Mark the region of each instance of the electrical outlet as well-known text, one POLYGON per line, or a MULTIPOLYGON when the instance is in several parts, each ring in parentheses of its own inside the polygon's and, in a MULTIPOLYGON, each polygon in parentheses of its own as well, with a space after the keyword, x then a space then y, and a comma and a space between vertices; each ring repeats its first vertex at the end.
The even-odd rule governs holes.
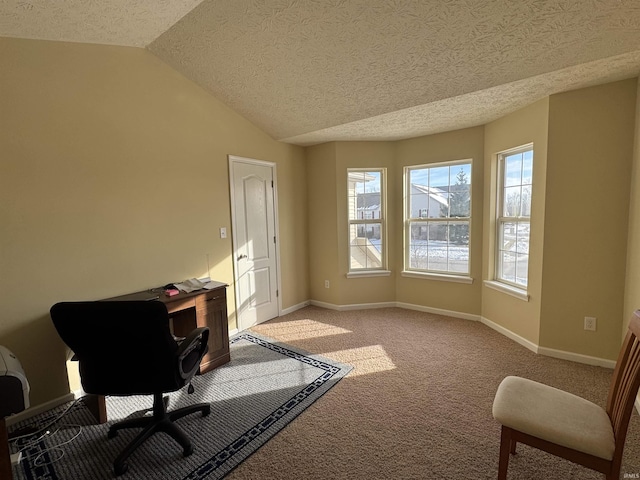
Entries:
POLYGON ((584 320, 584 330, 595 331, 596 331, 596 317, 585 317, 584 320))
POLYGON ((325 280, 325 288, 329 289, 330 287, 330 282, 329 280, 325 280))

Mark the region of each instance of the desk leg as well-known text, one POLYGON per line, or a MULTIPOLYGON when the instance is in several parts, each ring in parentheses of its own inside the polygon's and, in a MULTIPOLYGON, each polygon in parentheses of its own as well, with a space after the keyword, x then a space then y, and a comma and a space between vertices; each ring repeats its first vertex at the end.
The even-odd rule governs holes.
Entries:
POLYGON ((4 417, 0 418, 0 478, 10 480, 12 479, 12 468, 10 455, 10 451, 8 439, 8 434, 4 417))
POLYGON ((84 403, 94 416, 99 424, 105 423, 107 421, 107 417, 105 397, 101 395, 88 394, 83 397, 84 403))

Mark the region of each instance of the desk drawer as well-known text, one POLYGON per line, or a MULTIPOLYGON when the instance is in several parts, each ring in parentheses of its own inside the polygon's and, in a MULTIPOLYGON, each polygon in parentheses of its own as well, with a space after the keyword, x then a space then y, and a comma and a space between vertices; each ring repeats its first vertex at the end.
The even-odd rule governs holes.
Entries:
POLYGON ((208 292, 204 295, 196 296, 196 308, 199 310, 204 310, 213 305, 226 304, 226 293, 224 290, 220 290, 216 289, 208 292))
POLYGON ((196 307, 196 298, 187 298, 183 299, 169 302, 165 302, 169 314, 186 309, 196 307))

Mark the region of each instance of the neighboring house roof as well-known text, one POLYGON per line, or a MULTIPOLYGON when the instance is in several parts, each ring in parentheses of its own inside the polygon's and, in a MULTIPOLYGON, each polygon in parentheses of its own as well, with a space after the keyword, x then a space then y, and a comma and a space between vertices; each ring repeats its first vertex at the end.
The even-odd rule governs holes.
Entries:
POLYGON ((412 188, 422 193, 428 194, 430 198, 431 198, 443 205, 448 205, 447 193, 436 187, 432 187, 416 184, 412 184, 412 188))
POLYGON ((357 208, 360 209, 364 208, 367 209, 374 209, 376 206, 378 209, 381 203, 380 196, 380 192, 368 192, 366 193, 362 193, 357 195, 357 208))
MULTIPOLYGON (((438 187, 432 187, 416 184, 411 184, 412 189, 420 193, 427 194, 432 199, 442 205, 448 205, 448 197, 451 192, 447 192, 438 187)), ((380 192, 365 192, 357 195, 357 208, 360 209, 374 210, 380 208, 380 192)), ((469 185, 452 185, 448 188, 452 191, 457 190, 469 189, 469 185)))

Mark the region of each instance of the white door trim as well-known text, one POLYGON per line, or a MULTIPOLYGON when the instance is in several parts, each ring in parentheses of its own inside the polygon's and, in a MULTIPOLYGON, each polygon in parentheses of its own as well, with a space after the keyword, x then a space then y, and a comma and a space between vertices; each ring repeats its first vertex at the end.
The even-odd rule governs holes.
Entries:
POLYGON ((228 154, 230 195, 231 213, 232 260, 234 276, 235 305, 237 330, 241 331, 239 312, 239 307, 241 303, 240 295, 238 286, 237 244, 236 231, 235 190, 233 179, 233 163, 247 163, 272 168, 273 188, 274 228, 276 239, 275 253, 276 257, 276 274, 277 302, 278 316, 280 316, 282 311, 282 294, 281 281, 279 219, 277 176, 277 167, 276 163, 228 154))

